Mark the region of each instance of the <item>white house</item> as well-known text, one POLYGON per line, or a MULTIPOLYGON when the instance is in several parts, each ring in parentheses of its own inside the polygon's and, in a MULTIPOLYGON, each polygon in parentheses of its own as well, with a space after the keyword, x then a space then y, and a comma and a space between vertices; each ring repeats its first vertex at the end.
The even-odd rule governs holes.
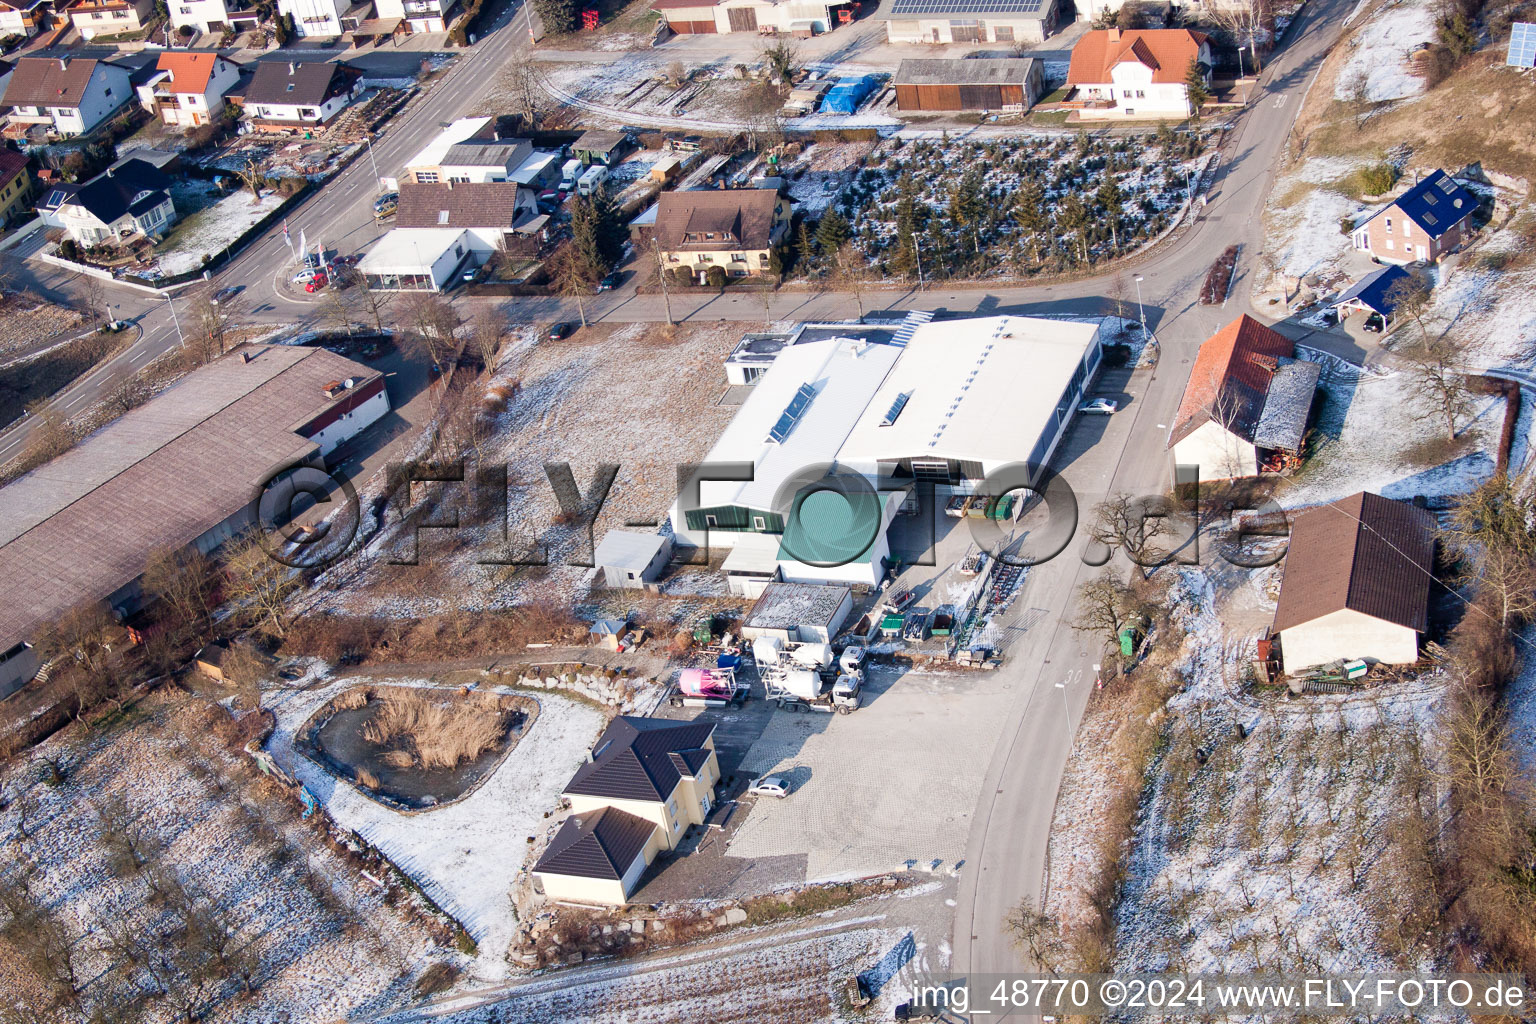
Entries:
POLYGON ((341 62, 260 61, 245 93, 244 109, 253 122, 263 127, 321 129, 346 107, 356 95, 361 72, 341 62))
POLYGON ((1192 60, 1200 67, 1202 77, 1208 84, 1212 58, 1205 34, 1187 29, 1123 30, 1112 28, 1087 32, 1073 48, 1066 85, 1076 90, 1067 100, 1077 105, 1079 116, 1087 121, 1123 118, 1185 118, 1192 114, 1186 81, 1192 60))
POLYGON ((1435 550, 1435 519, 1428 510, 1368 492, 1363 492, 1298 514, 1292 523, 1283 584, 1277 605, 1274 625, 1285 673, 1292 674, 1341 660, 1363 659, 1372 663, 1413 664, 1418 659, 1418 638, 1426 629, 1435 550))
POLYGON ((1203 343, 1195 361, 1166 444, 1177 467, 1194 467, 1202 480, 1237 479, 1294 468, 1301 453, 1321 365, 1294 359, 1294 343, 1244 314, 1203 343))
POLYGON ((848 0, 654 0, 652 6, 667 22, 672 31, 681 34, 706 34, 740 32, 754 33, 769 32, 807 36, 828 32, 838 25, 836 10, 845 5, 848 0))
POLYGON ((417 229, 393 229, 381 238, 357 266, 369 288, 384 291, 442 291, 464 267, 475 261, 475 241, 466 229, 452 227, 417 229))
POLYGON ((78 0, 66 9, 72 24, 85 40, 89 41, 99 36, 116 36, 139 32, 148 21, 155 7, 153 0, 78 0))
POLYGON ((292 16, 295 34, 302 37, 334 37, 356 27, 361 18, 347 16, 351 5, 344 0, 278 0, 278 12, 292 16))
POLYGON ((93 59, 66 57, 25 57, 17 61, 0 104, 8 110, 12 124, 45 125, 59 136, 74 136, 88 133, 135 98, 127 69, 93 59))
POLYGON ((172 26, 177 29, 189 26, 201 34, 218 33, 228 29, 237 30, 256 27, 260 20, 260 14, 255 10, 247 7, 239 0, 168 0, 167 9, 172 26))
POLYGON ((423 184, 401 183, 395 226, 397 231, 424 229, 459 228, 467 230, 478 262, 483 262, 494 252, 507 249, 517 235, 516 228, 539 215, 535 192, 513 182, 496 182, 423 184))
POLYGON ((169 125, 192 127, 208 123, 219 116, 224 107, 224 95, 240 80, 237 66, 215 53, 171 50, 161 53, 152 77, 137 89, 141 105, 169 125))
POLYGON ((52 6, 49 0, 0 0, 0 38, 14 35, 29 37, 37 32, 42 22, 48 15, 52 6))
POLYGON ((62 228, 80 245, 89 246, 111 241, 129 240, 136 236, 159 238, 177 218, 169 191, 172 179, 145 160, 127 158, 83 185, 60 184, 52 187, 38 204, 37 210, 45 224, 62 228))
POLYGON ((456 0, 375 0, 376 16, 381 19, 402 19, 413 33, 443 32, 452 20, 457 6, 456 0))

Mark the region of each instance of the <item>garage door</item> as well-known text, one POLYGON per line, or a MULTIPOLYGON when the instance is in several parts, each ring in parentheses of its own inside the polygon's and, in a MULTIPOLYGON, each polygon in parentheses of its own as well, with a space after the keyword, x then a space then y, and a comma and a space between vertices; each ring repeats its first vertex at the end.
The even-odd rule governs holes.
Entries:
POLYGON ((957 43, 981 41, 978 22, 974 20, 950 20, 950 30, 952 41, 957 43))
POLYGON ((750 8, 730 8, 728 14, 731 32, 756 32, 758 27, 757 19, 755 10, 750 8))

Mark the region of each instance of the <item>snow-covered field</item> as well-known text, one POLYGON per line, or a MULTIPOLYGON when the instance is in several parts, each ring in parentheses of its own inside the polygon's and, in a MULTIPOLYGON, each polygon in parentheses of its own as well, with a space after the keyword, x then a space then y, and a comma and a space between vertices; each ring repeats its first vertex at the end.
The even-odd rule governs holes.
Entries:
POLYGON ((603 715, 593 708, 550 693, 537 694, 540 710, 526 734, 485 781, 466 797, 443 807, 413 813, 398 811, 373 800, 294 749, 294 735, 318 708, 338 694, 357 685, 432 686, 431 680, 344 677, 309 689, 267 691, 262 702, 277 716, 277 727, 267 746, 277 761, 302 781, 338 823, 361 834, 410 875, 441 906, 461 922, 481 947, 473 969, 478 978, 501 978, 509 968, 505 956, 515 933, 516 917, 509 893, 523 871, 531 847, 526 838, 540 835, 560 819, 544 815, 558 806, 559 794, 605 721, 603 715))
POLYGON ((531 327, 506 345, 493 382, 518 387, 505 412, 498 414, 480 457, 506 466, 513 486, 508 537, 522 547, 536 540, 549 546, 550 566, 535 578, 476 563, 479 551, 429 550, 448 582, 425 593, 403 591, 401 567, 386 563, 394 529, 372 536, 365 548, 329 569, 311 595, 317 604, 352 611, 406 615, 438 613, 447 609, 511 607, 530 595, 571 603, 584 597, 595 570, 565 563, 585 541, 583 531, 551 522, 559 509, 543 466, 567 461, 585 493, 600 463, 618 463, 618 473, 592 533, 599 540, 609 528, 647 519, 663 520, 676 494, 677 466, 700 462, 736 409, 718 402, 727 387, 721 361, 745 330, 740 324, 726 323, 677 327, 670 337, 662 324, 594 325, 556 343, 531 327))
MULTIPOLYGON (((1287 509, 1333 501, 1365 489, 1393 498, 1438 497, 1466 492, 1491 476, 1505 404, 1501 398, 1477 396, 1472 425, 1460 424, 1464 447, 1448 463, 1428 464, 1413 456, 1417 447, 1446 435, 1445 420, 1426 416, 1422 401, 1414 394, 1412 380, 1406 371, 1371 372, 1352 370, 1340 361, 1327 361, 1321 387, 1325 395, 1314 431, 1319 440, 1302 471, 1279 484, 1274 497, 1287 509)), ((1517 440, 1516 465, 1521 465, 1523 443, 1517 440)))
POLYGON ((1294 171, 1279 178, 1271 192, 1265 216, 1268 227, 1279 243, 1267 247, 1276 267, 1287 279, 1316 278, 1323 281, 1342 280, 1346 275, 1345 266, 1352 252, 1350 236, 1341 229, 1341 220, 1347 216, 1354 220, 1369 212, 1370 206, 1355 201, 1333 185, 1369 161, 1338 158, 1312 158, 1301 163, 1294 171))
POLYGON ((1353 51, 1336 79, 1334 97, 1342 101, 1353 100, 1362 81, 1366 98, 1372 102, 1390 101, 1417 95, 1424 91, 1424 79, 1413 74, 1406 55, 1435 39, 1433 0, 1394 0, 1373 13, 1352 39, 1353 51))
POLYGON ((187 217, 174 226, 171 234, 157 251, 159 273, 168 276, 196 270, 204 265, 205 257, 215 257, 264 217, 281 205, 284 198, 273 191, 265 191, 260 199, 255 199, 248 190, 241 189, 230 194, 219 201, 187 217))
MULTIPOLYGON (((320 844, 286 807, 271 805, 270 792, 251 788, 252 768, 210 737, 184 694, 167 691, 146 698, 130 711, 129 721, 77 740, 78 728, 62 734, 0 770, 0 787, 8 799, 0 813, 1 864, 34 866, 29 885, 71 935, 86 1009, 126 992, 132 977, 142 991, 159 984, 136 974, 110 948, 113 934, 124 928, 147 935, 174 924, 165 908, 149 900, 149 873, 167 870, 219 908, 241 947, 257 958, 257 996, 240 1001, 233 979, 209 989, 203 1019, 214 1022, 322 1021, 365 1016, 400 1006, 409 995, 409 982, 436 948, 423 929, 407 923, 377 897, 374 888, 320 844), (149 862, 137 870, 115 866, 98 818, 116 799, 122 804, 149 862), (57 788, 40 783, 45 758, 63 758, 67 777, 57 788), (329 888, 340 900, 317 899, 315 886, 329 888), (273 830, 262 834, 253 823, 265 819, 273 830), (354 910, 362 916, 360 926, 348 919, 354 910)), ((10 971, 9 954, 0 956, 0 1006, 36 996, 10 971)), ((150 1024, 180 1019, 169 1000, 149 1000, 143 1020, 150 1024)), ((125 1020, 124 1001, 112 1000, 119 1007, 96 1019, 125 1020)), ((74 1015, 34 1018, 74 1022, 74 1015)), ((171 981, 173 992, 189 991, 180 981, 171 981)))
POLYGON ((1251 638, 1233 637, 1221 622, 1210 582, 1199 570, 1181 570, 1169 596, 1187 633, 1178 672, 1190 685, 1168 702, 1168 741, 1149 772, 1150 804, 1143 808, 1117 913, 1117 969, 1211 971, 1302 970, 1347 971, 1432 968, 1410 931, 1425 880, 1408 865, 1412 819, 1434 808, 1437 722, 1443 688, 1435 676, 1379 686, 1354 694, 1287 701, 1241 695, 1237 686, 1243 661, 1252 656, 1251 638))

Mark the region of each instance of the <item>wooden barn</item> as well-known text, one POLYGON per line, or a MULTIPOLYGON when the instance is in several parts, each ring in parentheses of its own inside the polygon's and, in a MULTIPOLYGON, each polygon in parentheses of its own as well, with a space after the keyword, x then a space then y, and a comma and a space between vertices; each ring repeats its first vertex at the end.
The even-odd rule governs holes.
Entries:
POLYGON ((1043 66, 1035 58, 998 58, 994 59, 908 59, 902 61, 894 79, 898 109, 904 111, 989 110, 993 111, 1026 110, 1038 100, 1043 88, 1043 66))

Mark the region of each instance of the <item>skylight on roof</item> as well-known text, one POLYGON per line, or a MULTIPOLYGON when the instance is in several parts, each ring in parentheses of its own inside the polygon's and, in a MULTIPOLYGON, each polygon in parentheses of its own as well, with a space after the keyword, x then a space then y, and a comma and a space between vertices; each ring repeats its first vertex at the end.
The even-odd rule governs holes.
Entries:
POLYGON ((898 394, 879 425, 883 427, 892 425, 896 422, 913 393, 909 391, 898 394))
POLYGON ((769 433, 767 441, 771 443, 783 443, 787 438, 816 395, 814 387, 808 383, 801 385, 769 433))
POLYGON ((1426 192, 1424 197, 1426 202, 1431 205, 1436 205, 1438 202, 1438 197, 1432 192, 1426 192))
POLYGON ((1432 226, 1437 226, 1438 222, 1433 213, 1426 211, 1422 215, 1426 222, 1432 226))

